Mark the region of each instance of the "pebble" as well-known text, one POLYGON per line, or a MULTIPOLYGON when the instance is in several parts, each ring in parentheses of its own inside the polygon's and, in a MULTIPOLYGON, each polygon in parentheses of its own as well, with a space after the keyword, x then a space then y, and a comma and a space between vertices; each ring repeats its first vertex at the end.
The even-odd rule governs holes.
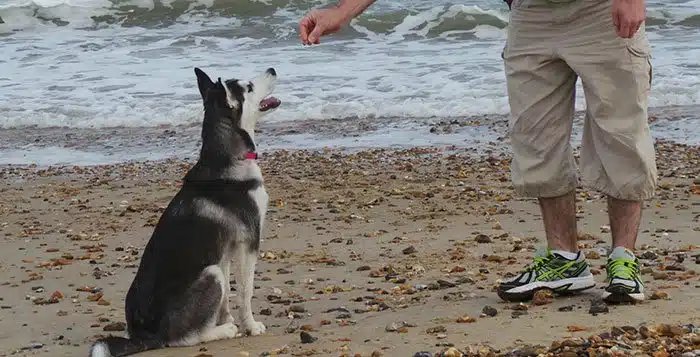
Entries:
POLYGON ((658 258, 658 255, 655 253, 651 251, 646 251, 640 255, 639 258, 639 259, 648 260, 654 260, 658 258))
POLYGON ((605 302, 601 299, 592 299, 590 304, 589 313, 594 316, 600 314, 609 312, 609 308, 605 302))
POLYGON ((488 243, 492 243, 492 239, 488 236, 484 234, 479 234, 475 237, 475 241, 478 243, 483 244, 488 243))
POLYGON ((493 317, 497 315, 498 311, 497 309, 488 305, 486 305, 482 310, 482 314, 486 316, 493 317))
POLYGON ((301 305, 291 305, 289 309, 291 312, 300 313, 305 313, 306 311, 305 307, 301 305))
POLYGON ((670 298, 668 293, 663 291, 655 291, 651 294, 650 299, 653 300, 669 300, 670 298))
POLYGON ((459 323, 471 323, 476 322, 476 319, 470 316, 466 315, 467 316, 462 316, 458 318, 457 318, 456 322, 459 323))
POLYGON ((44 346, 44 344, 40 343, 33 343, 29 345, 22 348, 23 350, 38 349, 43 348, 44 346))
POLYGON ((446 327, 442 325, 437 325, 439 326, 432 327, 427 329, 426 332, 428 334, 435 334, 447 332, 447 331, 446 327))
POLYGON ((540 353, 535 346, 527 345, 518 350, 516 350, 516 355, 522 357, 534 357, 539 355, 540 353))
POLYGON ((441 357, 463 357, 464 354, 455 348, 453 347, 451 347, 441 353, 440 356, 441 357))
POLYGON ((665 269, 667 271, 686 271, 687 269, 685 266, 679 263, 673 263, 673 264, 666 266, 665 269))
POLYGON ((113 332, 124 331, 126 330, 126 324, 123 322, 113 322, 103 327, 103 331, 113 332))
POLYGON ((682 335, 686 333, 687 329, 683 327, 675 325, 664 324, 660 324, 656 329, 656 331, 660 334, 658 335, 669 337, 674 337, 682 335))
POLYGON ((511 313, 511 317, 515 319, 525 315, 528 315, 528 311, 522 310, 516 310, 511 313))
POLYGON ((437 282, 438 285, 443 288, 452 288, 457 286, 456 284, 449 281, 440 279, 437 282))
POLYGON ((307 344, 315 342, 317 339, 317 337, 314 337, 309 333, 305 331, 301 331, 300 334, 300 339, 302 344, 307 344))
POLYGON ((586 258, 594 260, 599 259, 601 258, 601 254, 598 251, 594 250, 590 250, 585 253, 586 258))
POLYGON ((554 297, 552 290, 548 289, 542 289, 537 291, 536 291, 532 299, 533 306, 534 305, 538 305, 536 306, 549 304, 553 301, 554 297))
POLYGON ((408 255, 413 254, 417 252, 417 249, 413 246, 412 245, 408 247, 403 249, 402 252, 403 254, 408 255))
POLYGON ((653 278, 656 280, 666 280, 669 278, 669 274, 665 272, 655 271, 652 274, 653 278))

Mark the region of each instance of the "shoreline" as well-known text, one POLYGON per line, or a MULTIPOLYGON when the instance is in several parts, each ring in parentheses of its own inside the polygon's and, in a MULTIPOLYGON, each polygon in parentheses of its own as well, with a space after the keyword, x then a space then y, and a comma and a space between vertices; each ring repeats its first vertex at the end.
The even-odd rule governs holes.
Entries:
MULTIPOLYGON (((578 189, 580 248, 585 251, 598 282, 597 288, 577 296, 561 297, 542 305, 505 303, 492 291, 497 282, 528 264, 535 249, 545 243, 536 201, 514 196, 509 182, 508 155, 503 152, 481 155, 468 148, 375 149, 348 153, 341 150, 302 150, 265 152, 260 162, 271 202, 255 284, 254 315, 269 327, 266 335, 143 353, 143 357, 240 356, 286 355, 293 356, 411 356, 420 351, 439 352, 453 346, 471 356, 501 356, 517 347, 519 356, 538 354, 567 356, 593 348, 602 352, 659 356, 654 349, 665 339, 667 355, 675 356, 700 348, 698 326, 700 290, 700 147, 677 144, 658 140, 660 182, 657 196, 646 203, 638 245, 648 297, 655 297, 635 306, 611 304, 605 313, 592 314, 588 311, 604 283, 604 255, 609 243, 604 196, 578 189), (300 343, 302 330, 318 339, 311 343, 300 343), (621 337, 619 331, 635 330, 621 337)), ((123 301, 143 248, 164 206, 170 201, 191 162, 170 159, 156 162, 136 162, 113 165, 48 167, 0 167, 0 232, 5 244, 0 253, 3 291, 0 295, 0 356, 82 356, 95 336, 112 333, 120 335, 123 321, 123 301)), ((236 298, 229 298, 236 318, 236 298)))
MULTIPOLYGON (((482 115, 460 118, 423 118, 419 119, 379 118, 353 118, 321 121, 313 120, 288 122, 284 121, 260 122, 256 140, 261 154, 278 150, 315 150, 342 149, 345 153, 376 149, 404 149, 420 147, 469 148, 477 155, 499 152, 507 154, 510 150, 507 131, 508 119, 506 115, 482 115)), ((200 124, 196 122, 188 125, 148 127, 122 127, 89 129, 56 127, 0 129, 0 164, 25 165, 35 164, 39 166, 74 165, 81 166, 175 159, 191 162, 196 159, 200 143, 200 124)), ((650 108, 650 126, 654 139, 692 145, 700 145, 700 137, 696 134, 700 119, 697 114, 699 106, 650 108)), ((574 119, 574 131, 572 135, 572 145, 576 148, 580 143, 583 112, 577 112, 574 119)))

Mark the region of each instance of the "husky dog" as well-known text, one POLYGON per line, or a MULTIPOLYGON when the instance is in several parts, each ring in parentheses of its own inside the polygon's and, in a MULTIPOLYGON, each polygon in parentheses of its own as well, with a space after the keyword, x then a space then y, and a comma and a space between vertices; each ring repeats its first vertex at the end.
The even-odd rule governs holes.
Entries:
POLYGON ((176 346, 190 346, 205 342, 236 337, 244 334, 259 335, 265 332, 266 326, 254 319, 251 304, 253 293, 254 274, 268 201, 261 171, 257 163, 254 129, 257 121, 270 110, 278 107, 281 103, 276 97, 270 97, 276 82, 276 72, 272 67, 250 81, 232 79, 214 82, 200 68, 194 68, 204 107, 201 150, 198 161, 185 176, 182 187, 166 208, 144 250, 140 265, 126 297, 125 309, 128 337, 108 337, 97 341, 90 347, 90 357, 111 357, 124 356, 148 350, 176 346), (235 326, 228 301, 230 271, 232 259, 239 301, 239 327, 235 326))

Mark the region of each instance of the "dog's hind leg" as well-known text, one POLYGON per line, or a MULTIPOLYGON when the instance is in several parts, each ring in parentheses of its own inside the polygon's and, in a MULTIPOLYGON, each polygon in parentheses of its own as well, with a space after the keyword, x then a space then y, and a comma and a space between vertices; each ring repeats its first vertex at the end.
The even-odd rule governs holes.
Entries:
POLYGON ((240 324, 243 331, 253 336, 262 334, 267 330, 263 322, 255 321, 252 310, 252 301, 254 290, 254 280, 255 268, 257 261, 257 250, 253 249, 241 243, 236 250, 235 257, 236 283, 239 301, 240 320, 240 324))
POLYGON ((228 281, 219 265, 212 265, 205 268, 197 279, 183 295, 182 299, 175 304, 171 305, 163 322, 162 330, 167 331, 169 346, 191 346, 203 342, 233 338, 238 334, 238 328, 231 322, 217 325, 222 304, 227 301, 226 290, 228 286, 228 281))

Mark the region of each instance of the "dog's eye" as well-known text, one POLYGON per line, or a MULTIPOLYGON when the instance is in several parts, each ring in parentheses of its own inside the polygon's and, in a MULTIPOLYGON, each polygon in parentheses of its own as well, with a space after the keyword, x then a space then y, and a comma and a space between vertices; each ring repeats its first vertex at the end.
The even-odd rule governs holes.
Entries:
POLYGON ((253 86, 250 82, 247 86, 247 88, 248 92, 252 92, 253 90, 253 86))

